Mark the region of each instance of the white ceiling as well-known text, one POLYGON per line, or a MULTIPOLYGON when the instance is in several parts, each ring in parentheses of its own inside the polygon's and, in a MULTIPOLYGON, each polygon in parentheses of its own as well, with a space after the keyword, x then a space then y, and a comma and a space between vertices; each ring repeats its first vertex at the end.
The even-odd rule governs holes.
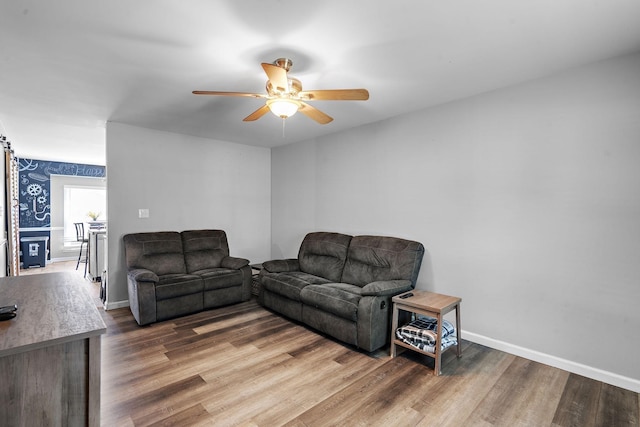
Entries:
POLYGON ((0 4, 0 132, 8 136, 18 157, 104 164, 105 122, 114 121, 143 127, 267 147, 278 146, 354 127, 558 72, 571 67, 640 50, 640 0, 397 0, 393 1, 297 0, 191 0, 185 3, 174 0, 3 0, 0 4), (270 114, 255 122, 242 122, 243 118, 263 104, 264 99, 197 96, 191 90, 264 92, 266 77, 259 63, 272 61, 279 57, 290 57, 294 64, 290 74, 300 79, 305 89, 368 88, 369 101, 315 101, 313 105, 335 118, 329 125, 320 125, 300 114, 287 120, 283 139, 281 120, 270 114))

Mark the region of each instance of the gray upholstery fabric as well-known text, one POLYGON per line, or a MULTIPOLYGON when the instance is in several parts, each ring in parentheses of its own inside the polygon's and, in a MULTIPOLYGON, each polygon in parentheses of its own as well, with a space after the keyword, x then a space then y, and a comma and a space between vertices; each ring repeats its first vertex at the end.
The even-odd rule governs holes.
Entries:
POLYGON ((147 281, 138 281, 130 274, 127 275, 127 280, 129 299, 129 303, 132 313, 138 324, 143 325, 151 323, 156 321, 157 317, 155 290, 156 283, 147 281))
POLYGON ((358 334, 357 323, 332 314, 311 306, 303 305, 302 310, 302 321, 317 330, 325 333, 345 343, 364 348, 360 346, 358 334))
POLYGON ((308 233, 303 241, 299 250, 298 258, 300 270, 307 273, 325 278, 333 282, 339 282, 341 278, 347 255, 347 251, 352 237, 344 234, 323 232, 308 233))
POLYGON ((172 275, 165 275, 160 277, 159 281, 156 285, 156 300, 161 300, 174 298, 186 295, 197 294, 202 294, 203 290, 203 281, 201 277, 194 275, 181 274, 183 275, 170 274, 172 275))
POLYGON ((143 325, 211 308, 249 300, 251 296, 251 268, 248 260, 230 256, 226 234, 223 230, 189 230, 181 233, 173 232, 158 232, 129 234, 124 236, 125 256, 128 269, 127 277, 130 307, 136 321, 143 325))
POLYGON ((242 258, 227 256, 221 260, 221 264, 220 267, 230 269, 238 270, 245 266, 249 265, 249 260, 242 258))
POLYGON ((137 281, 144 282, 142 281, 151 282, 158 282, 159 280, 158 276, 152 271, 140 268, 141 269, 132 269, 128 271, 128 275, 133 279, 137 281))
POLYGON ((184 256, 186 264, 187 272, 191 272, 220 267, 223 259, 229 255, 229 251, 226 233, 221 230, 188 230, 181 233, 184 249, 184 256))
POLYGON ((379 297, 365 296, 359 300, 357 330, 358 342, 358 346, 365 349, 377 349, 389 343, 391 323, 391 297, 379 297))
POLYGON ((242 273, 240 270, 236 270, 221 268, 217 268, 213 269, 203 270, 194 272, 204 280, 204 290, 208 291, 209 290, 220 289, 235 286, 242 282, 242 273))
POLYGON ((303 305, 301 302, 292 300, 282 296, 277 293, 266 291, 259 293, 259 302, 263 305, 287 317, 297 321, 302 321, 302 309, 303 305))
POLYGON ((361 297, 361 288, 357 286, 341 283, 330 283, 322 285, 310 285, 301 290, 300 295, 300 300, 305 304, 316 308, 322 311, 334 314, 339 317, 353 321, 357 321, 358 309, 358 304, 361 297))
POLYGON ((414 288, 424 253, 424 246, 420 243, 393 237, 375 236, 356 236, 351 241, 348 255, 341 281, 363 286, 374 281, 403 279, 411 281, 414 288))
POLYGON ((167 274, 184 274, 186 271, 182 247, 182 239, 179 233, 175 232, 152 232, 150 233, 138 233, 125 235, 123 238, 125 246, 125 256, 128 269, 142 268, 153 272, 159 276, 167 274))
POLYGON ((284 260, 276 260, 266 261, 262 263, 263 269, 264 271, 273 273, 288 272, 300 271, 300 267, 298 259, 286 259, 284 260))
POLYGON ((361 288, 361 292, 363 296, 392 296, 412 289, 412 284, 410 280, 390 280, 386 281, 377 281, 369 283, 361 288))
POLYGON ((233 286, 218 289, 206 290, 203 295, 204 301, 203 299, 204 308, 206 309, 224 306, 247 300, 244 295, 242 286, 233 286))
POLYGON ((392 297, 415 287, 425 249, 421 243, 398 238, 381 236, 349 236, 337 233, 318 232, 308 234, 302 242, 297 263, 293 260, 274 260, 265 262, 259 276, 261 283, 259 301, 262 305, 293 319, 300 320, 308 325, 333 337, 368 351, 373 351, 389 343, 391 318, 390 311, 392 297))
POLYGON ((190 314, 199 312, 203 310, 203 298, 202 293, 191 294, 169 299, 156 301, 156 322, 190 314))
POLYGON ((298 271, 299 272, 273 273, 263 273, 261 279, 261 284, 265 289, 273 291, 290 299, 296 301, 300 301, 300 293, 303 288, 309 285, 330 283, 330 281, 322 277, 298 271))

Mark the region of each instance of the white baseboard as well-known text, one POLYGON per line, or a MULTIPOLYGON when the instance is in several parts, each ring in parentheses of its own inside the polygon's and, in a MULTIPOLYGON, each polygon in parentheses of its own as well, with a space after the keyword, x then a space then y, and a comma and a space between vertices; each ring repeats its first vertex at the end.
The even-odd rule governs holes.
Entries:
POLYGON ((127 307, 129 307, 129 301, 127 300, 122 300, 124 301, 110 302, 105 302, 104 307, 106 311, 116 309, 127 307))
POLYGON ((576 374, 619 387, 638 393, 640 393, 640 380, 622 376, 618 374, 612 373, 557 357, 497 340, 473 333, 463 331, 461 333, 463 339, 514 355, 561 369, 576 374))

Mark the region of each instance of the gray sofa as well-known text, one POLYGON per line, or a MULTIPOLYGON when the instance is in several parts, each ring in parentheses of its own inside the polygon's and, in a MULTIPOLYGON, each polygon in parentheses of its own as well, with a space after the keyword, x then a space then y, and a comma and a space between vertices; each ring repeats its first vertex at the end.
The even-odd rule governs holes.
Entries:
POLYGON ((128 270, 127 277, 130 308, 138 324, 143 325, 197 312, 207 309, 249 300, 251 296, 251 268, 247 259, 230 257, 226 233, 222 230, 189 230, 181 232, 154 232, 127 234, 123 237, 126 262, 128 270))
POLYGON ((376 350, 389 342, 391 315, 391 297, 414 288, 424 253, 424 248, 421 243, 392 237, 374 236, 351 236, 339 233, 315 232, 307 234, 301 245, 296 259, 265 261, 259 276, 260 280, 259 302, 267 308, 312 327, 333 337, 369 352, 376 350))

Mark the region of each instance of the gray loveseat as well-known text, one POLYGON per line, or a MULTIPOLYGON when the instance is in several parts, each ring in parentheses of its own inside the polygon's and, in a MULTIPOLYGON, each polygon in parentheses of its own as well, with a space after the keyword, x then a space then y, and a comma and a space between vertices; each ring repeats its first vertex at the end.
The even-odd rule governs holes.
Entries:
POLYGON ((392 237, 374 236, 351 236, 337 233, 315 232, 306 235, 301 245, 296 259, 264 261, 260 276, 259 301, 263 306, 316 329, 342 341, 370 352, 382 347, 389 342, 391 303, 392 297, 415 287, 425 249, 421 243, 392 237))
POLYGON ((201 311, 205 309, 246 301, 251 298, 251 268, 247 259, 230 257, 226 233, 222 230, 190 230, 181 232, 154 232, 127 234, 123 237, 128 270, 127 277, 130 308, 138 324, 143 325, 201 311))

